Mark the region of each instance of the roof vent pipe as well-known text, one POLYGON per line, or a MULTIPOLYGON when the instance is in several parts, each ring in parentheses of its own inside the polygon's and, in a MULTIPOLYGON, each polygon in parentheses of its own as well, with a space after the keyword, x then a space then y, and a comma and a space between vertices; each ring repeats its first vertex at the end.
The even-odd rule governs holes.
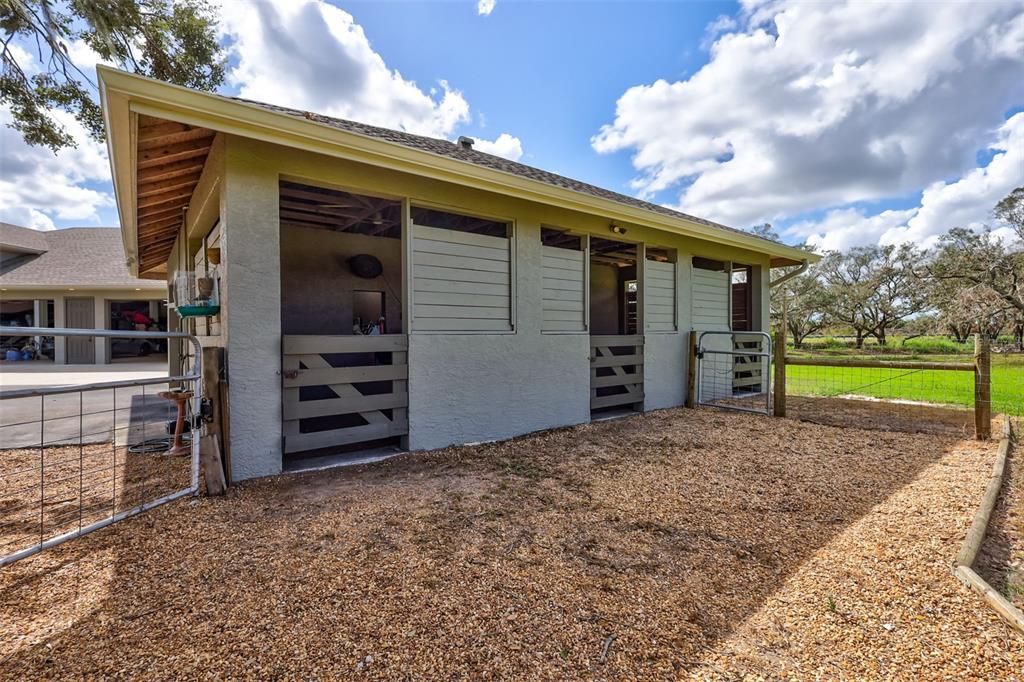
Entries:
POLYGON ((474 139, 470 137, 464 136, 460 136, 457 141, 458 145, 463 149, 468 150, 473 150, 474 139))

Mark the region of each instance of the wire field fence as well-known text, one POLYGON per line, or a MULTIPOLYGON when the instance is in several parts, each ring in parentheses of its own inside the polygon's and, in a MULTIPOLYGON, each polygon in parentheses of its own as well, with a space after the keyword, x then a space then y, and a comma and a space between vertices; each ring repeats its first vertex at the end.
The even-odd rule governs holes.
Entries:
MULTIPOLYGON (((169 456, 180 402, 184 425, 193 424, 200 397, 199 367, 181 376, 163 376, 69 386, 13 385, 7 380, 0 389, 0 566, 199 489, 197 450, 185 434, 178 456, 169 456)), ((117 331, 118 336, 194 338, 184 334, 117 331)), ((96 330, 46 330, 49 334, 68 337, 104 335, 96 330)), ((19 366, 12 364, 3 371, 15 372, 19 366)))
POLYGON ((775 414, 832 425, 853 426, 891 430, 959 433, 988 437, 992 417, 1001 414, 1024 415, 1024 357, 1019 354, 991 354, 984 339, 979 341, 975 355, 937 362, 908 359, 875 360, 869 358, 805 357, 784 357, 784 371, 776 370, 775 414))

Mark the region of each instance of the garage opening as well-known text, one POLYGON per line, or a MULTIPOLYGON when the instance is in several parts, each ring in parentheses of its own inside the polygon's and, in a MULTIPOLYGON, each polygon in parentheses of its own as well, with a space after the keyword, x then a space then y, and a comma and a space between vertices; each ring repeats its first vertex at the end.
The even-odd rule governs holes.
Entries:
MULTIPOLYGON (((52 328, 54 324, 54 301, 44 299, 0 300, 0 326, 15 327, 41 327, 52 328)), ((19 361, 34 360, 54 361, 54 337, 18 335, 0 336, 0 360, 14 359, 16 356, 19 361)))
MULTIPOLYGON (((110 300, 108 304, 109 315, 107 329, 117 331, 167 331, 167 310, 162 300, 110 300)), ((111 338, 108 347, 109 361, 113 363, 124 362, 166 362, 167 343, 165 339, 111 338)))
POLYGON ((399 450, 407 430, 407 340, 402 312, 403 271, 402 205, 399 201, 288 181, 280 182, 281 259, 281 295, 284 467, 291 470, 345 462, 369 451, 392 452, 399 450))

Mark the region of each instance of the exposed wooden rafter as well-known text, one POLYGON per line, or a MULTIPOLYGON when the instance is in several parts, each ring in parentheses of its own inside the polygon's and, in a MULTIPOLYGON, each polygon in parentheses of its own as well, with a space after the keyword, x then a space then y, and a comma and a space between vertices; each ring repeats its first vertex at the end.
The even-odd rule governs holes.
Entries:
POLYGON ((337 190, 310 186, 285 181, 280 184, 280 217, 282 225, 393 237, 399 237, 401 233, 400 204, 393 200, 349 193, 337 190))
POLYGON ((204 165, 215 136, 215 131, 186 124, 140 115, 138 121, 136 179, 136 200, 137 246, 140 274, 162 271, 171 252, 193 192, 200 180, 204 165))

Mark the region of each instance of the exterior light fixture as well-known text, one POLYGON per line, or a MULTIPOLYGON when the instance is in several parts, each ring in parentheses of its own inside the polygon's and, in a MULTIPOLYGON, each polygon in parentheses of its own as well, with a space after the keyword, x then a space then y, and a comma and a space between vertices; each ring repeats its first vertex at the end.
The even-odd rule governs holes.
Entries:
POLYGON ((613 223, 609 228, 612 233, 619 235, 623 235, 627 232, 626 228, 620 226, 613 223))

